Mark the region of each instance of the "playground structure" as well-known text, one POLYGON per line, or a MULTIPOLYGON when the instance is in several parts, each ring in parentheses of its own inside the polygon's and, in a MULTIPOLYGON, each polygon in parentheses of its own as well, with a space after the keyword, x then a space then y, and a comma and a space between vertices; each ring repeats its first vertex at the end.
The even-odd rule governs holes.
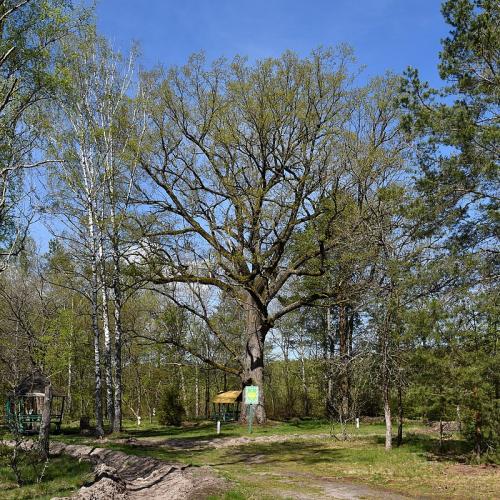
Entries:
POLYGON ((240 404, 242 400, 242 390, 234 390, 232 391, 221 392, 212 400, 213 406, 213 410, 212 419, 214 420, 223 422, 238 421, 240 414, 240 404))
MULTIPOLYGON (((38 371, 26 377, 7 395, 5 406, 6 421, 10 428, 22 434, 34 434, 39 432, 44 404, 45 390, 51 383, 49 379, 38 371)), ((63 416, 66 396, 52 387, 52 393, 50 417, 50 422, 54 424, 56 429, 56 433, 60 432, 63 416)))

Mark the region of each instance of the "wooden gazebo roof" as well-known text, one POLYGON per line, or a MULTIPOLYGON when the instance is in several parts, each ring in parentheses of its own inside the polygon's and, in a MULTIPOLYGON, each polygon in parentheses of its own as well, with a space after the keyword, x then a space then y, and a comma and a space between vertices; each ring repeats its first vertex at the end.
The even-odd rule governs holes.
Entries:
MULTIPOLYGON (((21 381, 14 389, 13 393, 16 397, 23 396, 44 396, 46 387, 51 383, 49 378, 44 375, 39 371, 35 371, 21 380, 21 381)), ((52 391, 53 396, 64 396, 64 393, 53 386, 52 391)))
POLYGON ((214 403, 225 404, 229 404, 242 401, 242 390, 231 390, 233 391, 228 391, 217 394, 212 401, 214 403))

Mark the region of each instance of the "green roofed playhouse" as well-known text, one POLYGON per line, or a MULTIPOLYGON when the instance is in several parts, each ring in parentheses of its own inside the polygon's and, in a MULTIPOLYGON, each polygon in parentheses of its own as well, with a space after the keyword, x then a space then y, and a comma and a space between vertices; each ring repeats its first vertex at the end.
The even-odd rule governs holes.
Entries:
MULTIPOLYGON (((45 392, 46 387, 51 383, 48 378, 37 371, 23 379, 7 396, 5 407, 6 420, 9 427, 14 428, 19 432, 23 434, 37 433, 41 424, 45 392)), ((55 424, 56 432, 60 431, 64 411, 65 399, 66 398, 63 394, 52 387, 52 397, 50 419, 51 423, 55 424)))

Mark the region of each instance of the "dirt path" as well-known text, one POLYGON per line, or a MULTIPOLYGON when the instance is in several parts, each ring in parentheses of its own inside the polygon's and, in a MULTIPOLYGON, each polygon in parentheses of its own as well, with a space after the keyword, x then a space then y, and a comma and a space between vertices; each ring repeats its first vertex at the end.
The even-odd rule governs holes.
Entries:
MULTIPOLYGON (((362 485, 340 479, 336 479, 321 477, 312 474, 298 473, 289 474, 281 472, 259 472, 255 474, 275 479, 278 484, 272 491, 266 491, 265 495, 280 498, 292 498, 298 500, 320 499, 327 498, 343 500, 372 499, 402 500, 410 498, 381 488, 376 488, 362 485), (309 493, 298 492, 295 485, 302 486, 306 483, 309 484, 313 492, 309 493)), ((232 437, 224 437, 209 439, 171 439, 157 440, 144 438, 116 440, 130 446, 151 447, 167 447, 175 449, 192 450, 197 450, 210 447, 218 449, 246 445, 256 443, 281 443, 289 441, 312 439, 331 439, 330 434, 289 434, 287 435, 279 435, 231 438, 232 437)), ((259 455, 247 459, 248 467, 253 463, 259 463, 259 455)))
MULTIPOLYGON (((67 455, 82 460, 88 460, 94 464, 94 480, 70 497, 57 500, 125 500, 146 499, 156 500, 177 499, 200 500, 224 491, 230 488, 230 484, 218 476, 211 467, 195 467, 177 463, 171 463, 149 457, 130 455, 120 451, 83 445, 70 445, 59 442, 51 442, 50 455, 67 455)), ((292 498, 298 500, 320 499, 327 498, 344 500, 373 499, 401 500, 409 498, 380 488, 375 488, 337 479, 319 477, 313 474, 265 471, 254 474, 275 479, 277 485, 263 492, 267 496, 278 498, 292 498), (298 487, 307 483, 311 488, 309 493, 302 493, 298 487)), ((186 449, 211 446, 218 448, 243 445, 255 442, 283 442, 295 439, 308 438, 324 438, 330 435, 305 435, 266 436, 231 438, 217 438, 212 440, 174 439, 160 441, 132 440, 117 440, 131 445, 142 446, 169 446, 186 449)), ((251 458, 247 461, 249 468, 253 462, 251 458)))
POLYGON ((227 489, 227 483, 221 479, 208 467, 190 467, 180 464, 173 464, 147 457, 131 456, 119 451, 80 445, 68 445, 53 442, 50 447, 50 454, 55 455, 65 454, 81 460, 89 460, 95 464, 95 475, 94 482, 90 485, 82 488, 70 498, 82 500, 111 499, 117 500, 142 499, 197 499, 204 498, 210 494, 227 489))
POLYGON ((407 500, 412 497, 403 496, 381 488, 375 488, 357 484, 339 479, 323 478, 311 474, 299 473, 290 474, 262 472, 258 474, 265 477, 277 476, 275 477, 282 484, 274 490, 265 492, 269 495, 279 498, 283 498, 299 500, 316 500, 325 498, 343 500, 381 499, 388 500, 407 500), (306 482, 312 490, 310 493, 299 492, 293 485, 299 485, 303 486, 306 482))

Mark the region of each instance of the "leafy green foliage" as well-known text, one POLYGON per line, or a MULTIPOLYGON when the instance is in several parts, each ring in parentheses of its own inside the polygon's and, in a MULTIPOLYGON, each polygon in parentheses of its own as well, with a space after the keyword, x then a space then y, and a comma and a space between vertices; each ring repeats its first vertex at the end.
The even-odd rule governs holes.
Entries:
POLYGON ((44 160, 34 159, 36 149, 42 147, 42 138, 39 131, 41 103, 49 99, 58 82, 57 76, 54 72, 54 63, 57 56, 58 43, 75 25, 87 19, 88 12, 72 8, 72 0, 57 0, 25 1, 5 0, 0 3, 0 248, 9 251, 19 251, 26 225, 26 220, 22 220, 17 211, 23 187, 23 177, 25 169, 41 164, 44 160), (17 248, 9 248, 13 243, 17 243, 17 248))
POLYGON ((165 425, 180 426, 185 413, 185 410, 182 404, 179 390, 173 386, 166 386, 161 396, 158 411, 158 420, 160 424, 165 425))
POLYGON ((425 367, 414 381, 431 399, 420 403, 439 413, 449 413, 446 408, 456 406, 462 412, 467 434, 475 444, 476 454, 490 450, 498 443, 499 386, 498 331, 498 188, 500 133, 499 121, 500 111, 500 4, 493 0, 446 0, 442 6, 442 13, 451 30, 448 37, 443 40, 439 69, 445 85, 437 90, 420 81, 417 70, 409 69, 403 86, 402 103, 408 112, 405 122, 407 128, 416 138, 416 159, 421 169, 417 185, 421 197, 420 212, 423 223, 423 233, 432 234, 441 247, 435 254, 443 256, 444 266, 437 266, 429 276, 449 282, 435 298, 441 313, 435 315, 436 308, 427 303, 419 315, 425 322, 419 332, 426 337, 426 344, 417 347, 416 359, 421 358, 425 367))

